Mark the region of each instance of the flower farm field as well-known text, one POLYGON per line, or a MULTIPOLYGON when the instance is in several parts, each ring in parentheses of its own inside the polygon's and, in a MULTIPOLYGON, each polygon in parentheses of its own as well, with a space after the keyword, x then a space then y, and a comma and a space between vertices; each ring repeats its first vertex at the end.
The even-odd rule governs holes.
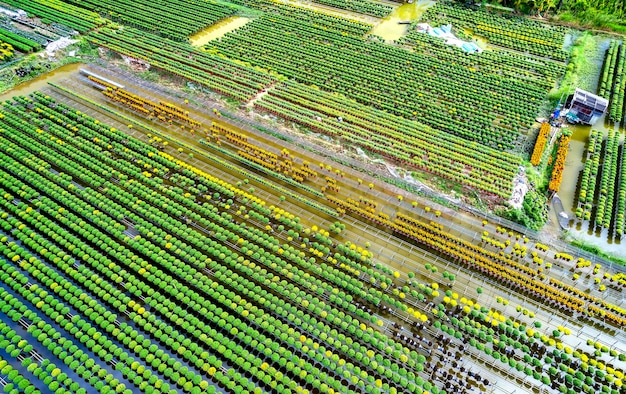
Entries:
POLYGON ((179 1, 166 1, 154 2, 150 1, 90 0, 70 0, 64 2, 86 9, 93 10, 110 19, 126 26, 140 28, 157 34, 163 37, 178 41, 186 41, 189 35, 235 13, 236 8, 227 6, 223 3, 219 3, 204 1, 199 2, 179 1))
MULTIPOLYGON (((623 394, 626 369, 626 271, 553 239, 480 214, 446 208, 368 175, 369 168, 348 168, 329 157, 357 148, 396 167, 440 176, 497 204, 508 199, 527 152, 522 152, 549 91, 566 71, 565 29, 441 2, 434 3, 421 19, 436 25, 450 23, 490 41, 484 53, 469 55, 419 31, 413 20, 404 36, 391 43, 370 35, 374 22, 396 9, 389 2, 319 0, 332 14, 290 2, 259 0, 211 1, 1 0, 47 22, 58 22, 75 29, 106 58, 122 54, 132 67, 145 62, 177 88, 152 83, 109 62, 59 70, 45 86, 42 79, 20 87, 0 102, 0 384, 5 393, 197 394, 202 393, 415 393, 420 394, 483 393, 623 394), (196 49, 189 37, 235 17, 248 23, 196 49), (326 143, 309 150, 281 139, 288 124, 323 137, 326 143), (204 99, 224 98, 236 114, 204 99), (274 120, 281 120, 282 130, 268 130, 274 120), (340 17, 345 10, 355 11, 356 18, 340 17)), ((622 223, 609 212, 625 205, 611 180, 619 178, 624 155, 621 140, 613 133, 604 144, 596 133, 585 171, 596 174, 600 196, 580 212, 600 227, 622 223), (603 153, 601 170, 594 155, 603 153)), ((562 135, 550 185, 555 191, 560 185, 570 136, 562 135)), ((622 86, 605 82, 605 92, 620 97, 622 86)), ((540 163, 547 129, 532 160, 540 163)), ((618 65, 622 51, 614 48, 610 60, 618 65)), ((589 178, 584 190, 596 190, 589 178)))
MULTIPOLYGON (((337 24, 321 33, 315 26, 320 17, 308 24, 302 20, 309 12, 286 7, 277 7, 242 28, 227 35, 218 42, 209 44, 206 50, 249 62, 253 65, 268 67, 298 82, 339 93, 360 103, 409 119, 416 120, 467 139, 500 149, 510 149, 519 135, 519 130, 530 126, 536 115, 539 103, 546 92, 543 78, 524 82, 498 76, 479 68, 447 62, 439 56, 422 56, 398 47, 376 42, 369 42, 362 37, 370 27, 354 23, 348 26, 337 24), (506 117, 506 122, 499 121, 506 117)), ((455 56, 461 56, 460 50, 455 56)))
POLYGON ((338 8, 379 17, 384 17, 391 13, 393 9, 390 5, 382 4, 374 1, 366 0, 362 1, 348 0, 316 0, 316 2, 322 4, 338 8))
POLYGON ((3 346, 0 356, 20 372, 2 369, 20 392, 216 392, 466 392, 471 386, 483 391, 512 392, 515 386, 553 391, 619 392, 625 366, 622 328, 626 313, 619 305, 624 276, 590 266, 584 258, 568 255, 490 223, 468 222, 464 229, 455 229, 447 213, 436 207, 399 202, 378 207, 385 195, 370 193, 372 200, 358 201, 363 186, 342 168, 321 168, 304 152, 284 153, 269 140, 181 106, 169 97, 151 96, 146 88, 106 75, 126 88, 94 89, 95 80, 76 75, 29 97, 19 96, 3 104, 0 133, 2 254, 3 346), (576 276, 599 282, 589 294, 574 290, 576 276), (209 134, 201 143, 180 125, 209 134), (177 148, 196 154, 186 160, 177 148), (308 179, 295 181, 300 168, 308 179), (144 112, 158 110, 162 119, 144 112))
POLYGON ((3 0, 3 3, 15 8, 24 10, 31 15, 41 18, 42 22, 47 23, 57 22, 76 30, 79 32, 85 32, 103 23, 103 19, 99 17, 97 13, 90 11, 56 0, 51 1, 47 0, 35 0, 31 1, 13 0, 3 0))

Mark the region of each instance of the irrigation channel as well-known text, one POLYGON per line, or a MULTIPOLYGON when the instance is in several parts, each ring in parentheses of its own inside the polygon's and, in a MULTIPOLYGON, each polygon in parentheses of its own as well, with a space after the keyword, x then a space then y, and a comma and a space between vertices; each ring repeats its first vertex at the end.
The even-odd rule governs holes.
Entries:
POLYGON ((21 84, 0 94, 0 101, 4 101, 16 95, 26 95, 34 91, 36 91, 46 87, 48 82, 55 82, 67 78, 72 75, 75 75, 84 65, 81 63, 75 63, 62 66, 50 72, 41 75, 27 82, 21 84))
MULTIPOLYGON (((273 179, 262 182, 255 180, 254 176, 266 177, 247 167, 231 156, 225 154, 200 141, 203 136, 181 132, 179 128, 151 122, 109 101, 82 76, 75 66, 72 72, 63 74, 64 78, 56 78, 55 84, 72 92, 68 93, 53 87, 44 88, 36 82, 28 88, 37 89, 131 135, 147 141, 154 131, 170 142, 165 151, 233 184, 247 180, 254 193, 268 202, 298 215, 305 225, 326 228, 338 220, 346 226, 342 233, 334 237, 339 244, 348 240, 373 253, 373 261, 385 264, 399 273, 403 281, 410 272, 423 283, 437 283, 443 291, 449 289, 456 295, 515 318, 530 327, 537 320, 547 327, 567 326, 573 334, 562 339, 573 348, 590 339, 596 340, 623 352, 626 337, 622 331, 608 330, 600 325, 592 327, 554 310, 550 310, 535 301, 456 264, 435 251, 418 247, 409 240, 392 234, 390 230, 355 216, 334 217, 296 199, 288 196, 283 200, 276 187, 303 197, 325 207, 328 201, 298 189, 284 182, 273 179), (212 162, 211 157, 217 157, 229 163, 231 167, 223 167, 212 162), (442 271, 453 274, 456 278, 452 283, 441 276, 442 271), (517 306, 534 313, 534 317, 518 311, 517 306), (509 305, 496 303, 497 296, 507 300, 509 305), (435 273, 426 266, 439 269, 435 273), (187 157, 188 153, 195 153, 193 158, 187 157), (150 130, 143 128, 141 124, 147 125, 150 130), (180 146, 185 153, 177 152, 180 146)), ((500 223, 483 224, 483 217, 449 209, 381 183, 377 180, 309 151, 290 145, 288 149, 295 162, 308 161, 321 175, 307 185, 314 188, 323 186, 323 177, 333 177, 341 189, 341 194, 357 200, 362 197, 377 203, 381 210, 389 213, 398 212, 421 217, 438 224, 451 233, 476 244, 480 243, 483 230, 504 242, 511 235, 496 233, 500 223), (397 194, 404 195, 403 201, 398 201, 397 194), (317 163, 323 163, 323 167, 332 169, 320 169, 317 163)), ((523 373, 496 363, 474 349, 469 347, 458 367, 478 371, 494 385, 478 387, 480 391, 509 393, 518 392, 533 392, 531 383, 523 373)), ((181 98, 168 95, 162 87, 123 75, 115 74, 93 65, 90 70, 111 80, 120 82, 131 92, 155 100, 163 100, 185 107, 181 98)), ((540 255, 553 263, 548 275, 575 287, 570 270, 574 263, 553 260, 554 251, 566 251, 580 257, 563 243, 553 240, 549 244, 550 250, 540 255)), ((229 125, 248 135, 257 146, 262 146, 269 151, 279 152, 286 147, 284 141, 260 132, 250 124, 229 125)), ((410 314, 394 312, 378 314, 383 330, 389 333, 398 332, 398 324, 407 326, 413 323, 410 314)), ((194 105, 186 105, 191 117, 207 126, 213 122, 228 123, 225 119, 194 105)), ((623 307, 624 301, 622 294, 611 289, 601 293, 588 280, 591 294, 623 307)), ((434 352, 430 362, 443 364, 451 362, 447 355, 434 352)), ((426 313, 431 306, 417 303, 412 306, 416 309, 426 313)), ((517 229, 520 239, 526 236, 533 238, 534 234, 526 234, 517 229)), ((436 342, 435 332, 430 331, 431 339, 436 342)), ((27 89, 21 89, 20 94, 28 93, 27 89)), ((537 240, 531 238, 529 245, 537 240)))

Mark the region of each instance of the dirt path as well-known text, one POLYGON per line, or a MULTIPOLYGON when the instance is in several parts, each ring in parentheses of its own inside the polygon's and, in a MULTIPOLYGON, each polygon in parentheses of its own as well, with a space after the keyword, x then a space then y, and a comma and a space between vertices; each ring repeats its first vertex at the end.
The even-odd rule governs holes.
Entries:
POLYGON ((270 93, 270 91, 274 89, 275 87, 279 82, 277 81, 266 87, 249 100, 245 105, 245 107, 250 109, 254 108, 254 103, 259 100, 263 98, 266 95, 270 93))

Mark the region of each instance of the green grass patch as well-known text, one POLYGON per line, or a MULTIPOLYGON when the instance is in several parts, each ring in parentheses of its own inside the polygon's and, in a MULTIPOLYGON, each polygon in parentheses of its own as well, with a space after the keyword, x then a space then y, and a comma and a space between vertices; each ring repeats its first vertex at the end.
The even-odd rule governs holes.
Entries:
POLYGON ((597 48, 595 37, 590 32, 586 32, 577 38, 575 42, 570 49, 570 60, 567 66, 565 74, 558 88, 551 91, 548 96, 550 101, 556 104, 560 98, 574 93, 575 89, 580 86, 584 76, 594 72, 596 65, 590 60, 590 56, 597 48))
POLYGON ((556 16, 556 20, 582 28, 592 28, 612 31, 623 34, 626 33, 626 24, 623 18, 621 18, 608 12, 591 7, 583 7, 579 9, 570 10, 560 13, 556 16))
POLYGON ((580 240, 574 240, 570 242, 572 245, 597 256, 618 264, 626 266, 626 259, 616 257, 610 254, 605 252, 598 246, 591 244, 585 242, 580 240))
POLYGON ((544 226, 547 221, 548 217, 547 199, 546 195, 535 190, 529 190, 526 194, 524 198, 522 209, 516 209, 510 208, 497 211, 496 214, 507 219, 524 226, 532 230, 538 231, 544 226))

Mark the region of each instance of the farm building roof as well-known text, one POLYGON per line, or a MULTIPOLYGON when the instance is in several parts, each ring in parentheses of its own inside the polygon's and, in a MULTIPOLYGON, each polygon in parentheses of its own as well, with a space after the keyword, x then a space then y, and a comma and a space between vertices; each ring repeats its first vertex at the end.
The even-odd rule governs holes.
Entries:
POLYGON ((580 103, 585 105, 596 110, 600 111, 604 113, 608 106, 608 100, 579 88, 576 88, 572 101, 572 103, 580 103))

